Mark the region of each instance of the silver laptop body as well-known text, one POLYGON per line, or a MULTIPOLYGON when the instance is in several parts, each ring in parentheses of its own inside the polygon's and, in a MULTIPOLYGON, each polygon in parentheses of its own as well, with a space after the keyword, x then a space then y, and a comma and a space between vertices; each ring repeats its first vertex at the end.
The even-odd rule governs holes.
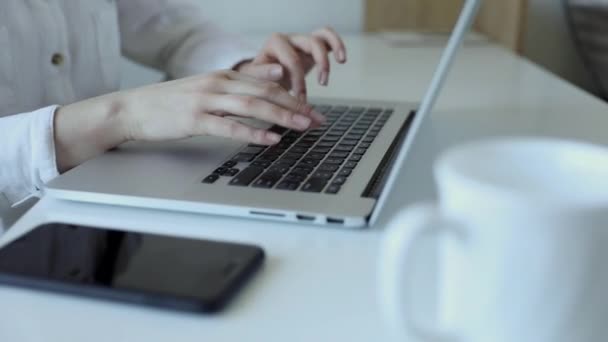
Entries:
POLYGON ((399 171, 405 163, 407 153, 420 126, 431 110, 441 90, 456 53, 478 12, 480 0, 467 0, 425 96, 421 104, 329 99, 318 99, 310 101, 330 118, 326 127, 299 134, 276 126, 271 128, 284 135, 281 148, 253 146, 215 137, 199 137, 171 143, 127 143, 62 175, 47 185, 47 194, 67 200, 192 212, 356 228, 373 224, 385 203, 399 171))

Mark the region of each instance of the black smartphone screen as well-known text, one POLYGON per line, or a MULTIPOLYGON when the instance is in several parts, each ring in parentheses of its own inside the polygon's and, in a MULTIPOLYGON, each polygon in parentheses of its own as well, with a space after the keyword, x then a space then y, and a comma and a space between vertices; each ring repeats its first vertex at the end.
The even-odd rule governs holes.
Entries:
POLYGON ((47 224, 34 229, 19 239, 0 249, 0 283, 5 284, 130 302, 134 303, 192 311, 209 312, 219 310, 260 265, 265 257, 260 247, 232 243, 171 237, 153 234, 125 232, 109 229, 86 227, 62 224, 47 224))

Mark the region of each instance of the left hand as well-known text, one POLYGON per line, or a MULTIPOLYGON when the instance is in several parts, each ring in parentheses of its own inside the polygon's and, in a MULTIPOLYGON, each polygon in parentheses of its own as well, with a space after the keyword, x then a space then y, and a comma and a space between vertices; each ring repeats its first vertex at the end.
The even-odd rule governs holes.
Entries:
POLYGON ((332 51, 336 62, 341 64, 345 63, 347 58, 345 45, 340 36, 332 29, 328 27, 313 32, 309 35, 288 35, 276 33, 266 42, 262 50, 253 60, 240 64, 236 70, 257 78, 277 82, 286 89, 292 91, 295 96, 305 101, 307 92, 305 78, 315 65, 317 65, 317 80, 320 85, 326 86, 329 80, 330 66, 329 55, 332 51))

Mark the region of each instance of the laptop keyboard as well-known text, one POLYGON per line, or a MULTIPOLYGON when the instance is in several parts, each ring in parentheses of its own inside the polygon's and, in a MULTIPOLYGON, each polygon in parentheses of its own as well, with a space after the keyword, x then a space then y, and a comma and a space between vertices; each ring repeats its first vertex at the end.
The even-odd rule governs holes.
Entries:
POLYGON ((289 191, 300 191, 316 193, 337 194, 346 182, 386 123, 393 113, 393 109, 320 105, 313 106, 319 112, 326 115, 327 121, 320 127, 303 132, 299 132, 275 125, 270 130, 283 136, 278 145, 268 146, 249 144, 204 179, 203 183, 212 184, 222 177, 231 178, 228 184, 232 186, 251 187, 289 191))

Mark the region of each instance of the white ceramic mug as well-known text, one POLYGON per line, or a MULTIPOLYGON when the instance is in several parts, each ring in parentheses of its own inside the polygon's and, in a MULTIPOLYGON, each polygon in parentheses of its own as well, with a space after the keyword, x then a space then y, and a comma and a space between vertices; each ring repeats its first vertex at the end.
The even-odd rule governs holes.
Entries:
POLYGON ((589 342, 608 341, 608 149, 588 144, 551 139, 514 138, 471 143, 451 149, 438 160, 434 168, 439 197, 438 204, 417 205, 398 215, 386 232, 380 258, 380 297, 391 325, 402 337, 408 336, 420 341, 509 342, 589 342), (405 281, 416 263, 425 262, 412 248, 423 236, 438 235, 439 251, 437 308, 439 319, 435 324, 424 324, 417 316, 417 309, 411 306, 411 299, 419 292, 405 281))

